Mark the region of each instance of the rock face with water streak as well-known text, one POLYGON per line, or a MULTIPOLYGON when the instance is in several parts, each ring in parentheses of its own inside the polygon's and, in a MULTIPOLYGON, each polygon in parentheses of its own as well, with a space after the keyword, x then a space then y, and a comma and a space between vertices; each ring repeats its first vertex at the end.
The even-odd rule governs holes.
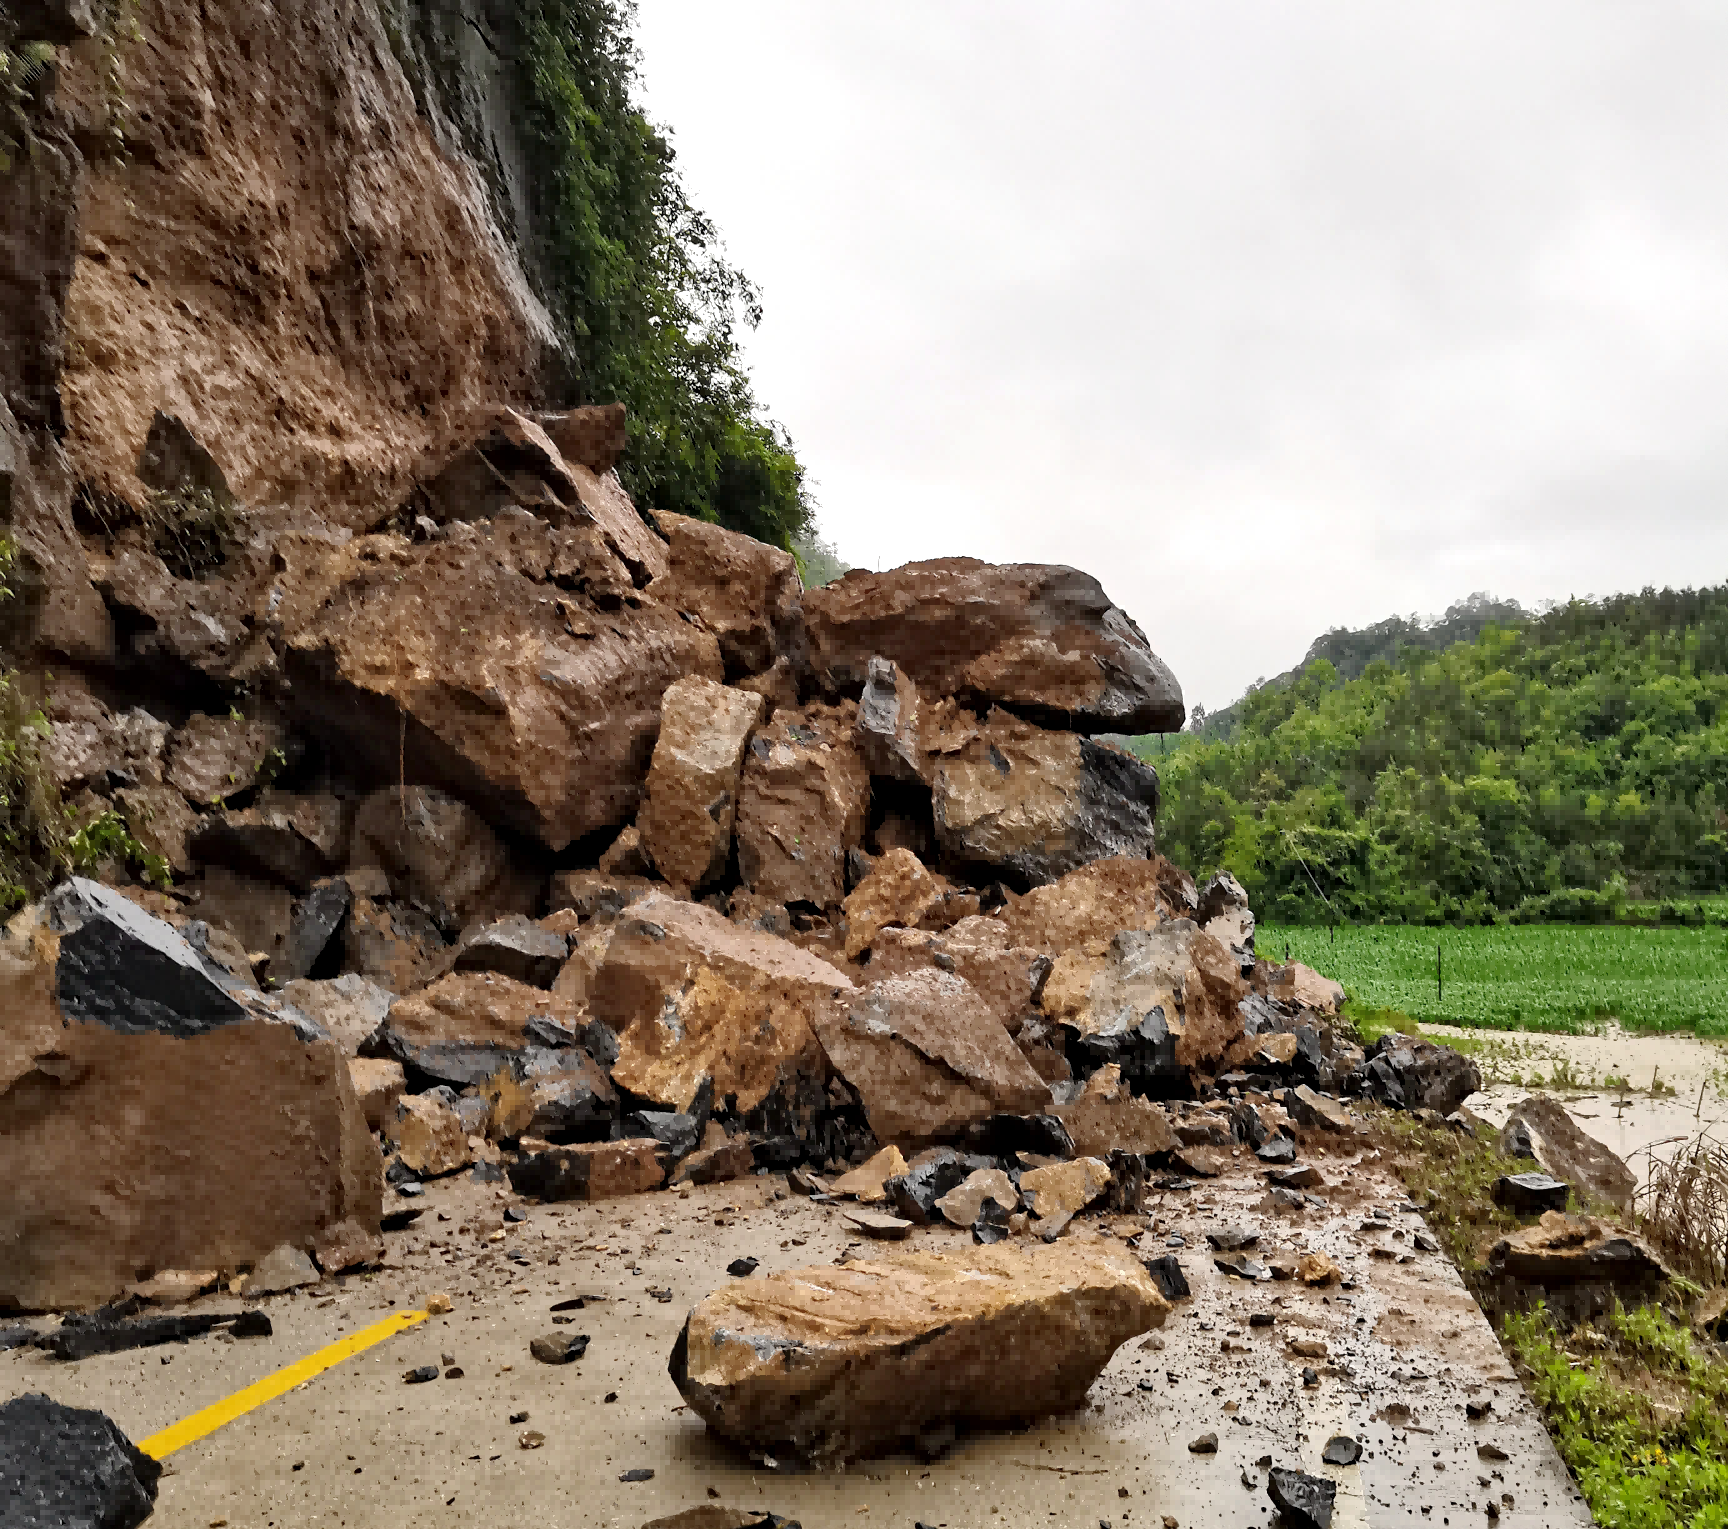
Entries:
POLYGON ((940 1424, 998 1426, 1074 1409, 1120 1344, 1162 1323, 1170 1308, 1139 1264, 1125 1251, 1071 1241, 1027 1251, 1001 1244, 788 1271, 727 1285, 694 1307, 673 1350, 669 1371, 685 1400, 715 1432, 743 1447, 781 1457, 836 1463, 906 1445, 940 1424))

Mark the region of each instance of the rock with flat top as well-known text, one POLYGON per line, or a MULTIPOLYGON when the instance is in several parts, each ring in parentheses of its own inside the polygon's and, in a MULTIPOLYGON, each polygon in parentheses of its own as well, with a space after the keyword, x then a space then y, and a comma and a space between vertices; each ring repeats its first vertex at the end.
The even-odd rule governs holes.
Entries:
POLYGON ((470 928, 460 936, 452 960, 453 970, 463 972, 491 972, 526 986, 544 989, 552 986, 569 956, 569 937, 544 927, 523 914, 513 914, 493 922, 470 928))
POLYGON ((661 511, 655 518, 669 539, 669 571, 649 585, 649 596, 676 610, 695 616, 717 638, 728 677, 735 679, 769 670, 779 656, 798 645, 802 636, 799 615, 800 584, 794 559, 781 549, 722 526, 661 511))
POLYGON ((994 1202, 1005 1215, 1019 1208, 1019 1193, 1007 1173, 999 1169, 984 1169, 975 1171, 936 1202, 936 1207, 947 1222, 968 1230, 977 1223, 987 1204, 994 1202))
POLYGON ((856 697, 868 680, 870 660, 883 657, 901 667, 926 697, 959 697, 976 704, 1002 704, 1046 726, 1132 734, 1181 728, 1184 718, 1180 686, 1129 617, 1111 603, 1095 578, 1071 568, 1036 564, 994 565, 964 557, 908 564, 882 574, 856 570, 802 597, 810 664, 819 687, 856 697))
POLYGON ((535 1040, 535 1024, 550 1024, 574 1035, 587 1021, 574 1001, 487 971, 455 971, 408 998, 398 1000, 363 1049, 366 1054, 397 1060, 411 1073, 459 1088, 482 1083, 514 1062, 535 1040))
POLYGON ((266 1255, 253 1269, 246 1282, 246 1293, 253 1295, 272 1294, 319 1283, 321 1276, 310 1258, 304 1251, 289 1244, 281 1244, 266 1255))
POLYGON ((662 697, 661 726, 648 773, 645 801, 637 819, 642 847, 661 876, 676 887, 692 890, 701 888, 724 873, 730 852, 744 750, 763 713, 762 697, 695 676, 674 682, 662 697))
POLYGON ((712 1430, 744 1448, 786 1458, 838 1463, 909 1444, 939 1425, 1004 1426, 1075 1408, 1120 1343, 1161 1324, 1170 1309, 1139 1265, 1126 1252, 1095 1244, 1068 1244, 1026 1251, 1000 1244, 802 1269, 727 1284, 693 1308, 671 1354, 670 1372, 684 1399, 712 1430))
POLYGON ((1624 1213, 1630 1210, 1637 1180, 1623 1161, 1579 1126, 1564 1107, 1550 1096, 1533 1093, 1515 1106, 1499 1138, 1499 1150, 1508 1157, 1533 1159, 1551 1175, 1569 1182, 1581 1195, 1613 1205, 1624 1213))
POLYGON ((962 978, 935 969, 877 983, 818 1005, 814 1020, 817 1034, 836 1071, 857 1091, 876 1137, 884 1141, 924 1142, 956 1138, 971 1124, 996 1113, 1039 1114, 1049 1107, 1050 1092, 991 1012, 962 978))
POLYGON ((1035 1219, 1031 1229, 1048 1240, 1056 1237, 1076 1215, 1102 1201, 1110 1189, 1111 1173, 1107 1161, 1092 1157, 1082 1157, 1070 1161, 1030 1170, 1022 1175, 1020 1185, 1021 1193, 1028 1198, 1035 1219))
POLYGON ((890 1145, 872 1156, 867 1161, 834 1180, 829 1188, 833 1194, 847 1196, 865 1203, 884 1201, 887 1197, 885 1181, 908 1171, 906 1161, 897 1147, 890 1145))
POLYGON ((1564 1212, 1571 1188, 1565 1181, 1543 1173, 1521 1173, 1501 1176, 1493 1187, 1494 1202, 1520 1215, 1532 1215, 1545 1212, 1564 1212))
POLYGON ((1337 1488, 1334 1482, 1292 1469, 1273 1467, 1268 1476, 1268 1493, 1288 1529, 1331 1529, 1337 1488))
POLYGON ((546 1201, 601 1199, 641 1192, 659 1187, 666 1175, 659 1161, 660 1142, 650 1138, 558 1146, 524 1137, 521 1160, 506 1167, 511 1186, 519 1194, 535 1196, 546 1201))
POLYGON ((847 960, 855 961, 872 947, 878 934, 889 927, 913 928, 940 903, 949 888, 945 880, 929 871, 909 849, 894 847, 878 857, 868 875, 846 897, 842 906, 847 925, 846 946, 847 960))

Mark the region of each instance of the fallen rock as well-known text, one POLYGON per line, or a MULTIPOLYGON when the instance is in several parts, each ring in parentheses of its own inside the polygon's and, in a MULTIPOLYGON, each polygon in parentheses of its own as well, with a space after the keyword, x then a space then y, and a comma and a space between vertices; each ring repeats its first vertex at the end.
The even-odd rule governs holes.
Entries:
POLYGON ((388 1132, 404 1165, 419 1177, 436 1177, 456 1171, 473 1161, 464 1125, 445 1089, 422 1094, 401 1096, 397 1103, 395 1118, 389 1123, 388 1132))
POLYGON ((880 932, 892 926, 913 928, 940 903, 948 889, 948 883, 925 868, 911 850, 893 847, 879 856, 870 872, 845 899, 842 906, 846 924, 846 959, 856 961, 871 948, 880 932))
POLYGON ((798 1523, 769 1511, 732 1509, 716 1504, 706 1504, 665 1517, 654 1519, 642 1525, 640 1529, 802 1529, 798 1523))
POLYGON ((1324 1016, 1336 1016, 1346 996, 1342 984, 1323 976, 1300 962, 1292 962, 1282 966, 1265 963, 1256 964, 1254 979, 1255 989, 1274 999, 1316 1012, 1324 1016))
POLYGON ((626 407, 622 402, 578 407, 565 411, 534 414, 533 419, 564 459, 566 465, 580 465, 600 477, 611 471, 628 440, 626 407))
POLYGON ((1443 1116, 1451 1114, 1482 1086, 1480 1072, 1475 1062, 1454 1049, 1420 1038, 1387 1031, 1368 1049, 1364 1063, 1351 1077, 1351 1085, 1359 1092, 1397 1109, 1433 1109, 1443 1116))
POLYGON ((915 1440, 939 1424, 999 1426, 1077 1407, 1118 1345, 1162 1322, 1169 1309, 1139 1265, 1124 1253, 1098 1246, 1065 1245, 1025 1252, 1000 1244, 776 1273, 764 1279, 732 1283, 704 1299, 690 1314, 671 1356, 670 1372, 685 1400, 711 1428, 740 1446, 785 1457, 839 1462, 915 1440))
POLYGON ((1516 1105, 1498 1139, 1499 1150, 1508 1157, 1533 1159, 1552 1176, 1566 1180, 1583 1196, 1615 1205, 1622 1213, 1629 1213, 1637 1180, 1622 1159, 1580 1128, 1561 1104, 1548 1095, 1532 1094, 1516 1105))
POLYGON ((1173 1150, 1169 1153, 1171 1165, 1182 1172, 1198 1178, 1215 1178, 1221 1176, 1231 1163, 1230 1153, 1225 1148, 1204 1146, 1185 1146, 1173 1150))
POLYGON ((869 1237, 881 1240, 902 1240, 908 1236, 916 1223, 909 1219, 859 1208, 843 1210, 842 1219, 847 1225, 869 1237))
POLYGON ((768 670, 779 656, 801 643, 800 583, 794 558, 779 548, 719 525, 659 511, 655 516, 669 543, 669 570, 649 585, 648 595, 670 608, 696 616, 717 639, 727 675, 734 679, 768 670))
POLYGON ((931 776, 936 837, 945 863, 966 873, 998 875, 1022 888, 1046 885, 1090 861, 1119 856, 1146 858, 1154 854, 1158 788, 1156 770, 1126 752, 1067 732, 1047 732, 1001 713, 995 713, 961 749, 938 756, 931 776))
POLYGON ((1355 1122, 1348 1109, 1339 1101, 1317 1092, 1305 1084, 1285 1093, 1285 1106, 1294 1121, 1305 1128, 1349 1135, 1356 1131, 1355 1122))
POLYGON ((115 792, 114 802, 129 830, 148 854, 161 855, 176 876, 188 876, 197 866, 190 847, 201 820, 180 792, 161 782, 147 782, 115 792))
POLYGON ((752 1145, 746 1137, 738 1136, 702 1146, 680 1162, 672 1180, 673 1185, 722 1182, 743 1177, 755 1171, 755 1159, 752 1145))
POLYGON ((394 898, 434 910, 458 925, 512 910, 526 912, 534 895, 515 875, 508 849, 479 814, 454 796, 429 786, 389 787, 367 796, 355 816, 351 865, 382 867, 394 898))
POLYGON ((770 1097, 826 1080, 827 1062, 808 1017, 822 999, 852 992, 852 983, 835 967, 783 939, 737 927, 712 909, 656 894, 632 905, 618 921, 590 993, 589 1010, 620 1032, 620 1052, 611 1072, 616 1083, 659 1108, 689 1111, 702 1087, 710 1085, 717 1108, 729 1099, 737 1112, 755 1111, 770 1097))
POLYGON ((448 955, 444 939, 432 919, 417 909, 378 901, 366 896, 355 896, 342 932, 343 975, 360 977, 392 994, 411 993, 445 973, 448 955))
MULTIPOLYGON (((979 938, 981 926, 995 921, 967 918, 944 932, 894 927, 879 927, 871 938, 868 971, 871 980, 903 976, 931 968, 955 973, 970 984, 1010 1035, 1018 1039, 1025 1029, 1038 1021, 1037 1005, 1051 968, 1051 957, 1026 947, 1010 947, 1001 941, 1000 925, 994 925, 995 939, 979 938)), ((848 913, 847 928, 849 942, 857 925, 848 913)))
POLYGON ((282 1000, 308 1016, 323 1028, 347 1056, 356 1058, 362 1045, 380 1028, 396 999, 393 993, 359 974, 346 974, 326 980, 297 979, 285 983, 280 990, 282 1000))
POLYGON ((1611 1285, 1629 1307, 1635 1292, 1652 1289, 1670 1276, 1659 1258, 1642 1239, 1598 1218, 1547 1210, 1539 1222, 1495 1243, 1488 1255, 1489 1274, 1548 1289, 1585 1283, 1611 1285))
POLYGON ((1314 1251, 1302 1255, 1298 1261, 1297 1274, 1303 1284, 1313 1287, 1325 1286, 1342 1281, 1343 1274, 1338 1265, 1324 1252, 1314 1251))
POLYGON ((1323 1451, 1322 1458, 1325 1463, 1340 1466, 1356 1464, 1361 1459, 1362 1451, 1360 1443, 1350 1436, 1336 1435, 1329 1440, 1323 1451))
POLYGON ((1256 924, 1247 894, 1238 881, 1226 871, 1213 877, 1200 891, 1196 922, 1236 958, 1244 977, 1252 972, 1255 962, 1254 940, 1256 924))
POLYGON ((351 1219, 322 1230, 313 1246, 312 1253, 320 1269, 327 1274, 336 1274, 355 1267, 378 1263, 384 1256, 384 1243, 379 1229, 370 1229, 351 1219))
POLYGON ((530 1354, 539 1362, 557 1365, 572 1363, 584 1356, 590 1340, 588 1335, 581 1334, 557 1333, 537 1336, 530 1341, 530 1354))
POLYGON ((878 1140, 920 1142, 952 1138, 993 1113, 1036 1114, 1049 1107, 1050 1093, 995 1017, 963 979, 936 969, 877 983, 819 1004, 813 1021, 822 1045, 837 1072, 856 1090, 878 1140))
POLYGON ((1208 1431, 1191 1440, 1187 1446, 1190 1453, 1210 1455, 1216 1453, 1218 1448, 1218 1436, 1215 1431, 1208 1431))
POLYGON ((1111 1175, 1108 1163, 1098 1158, 1082 1157, 1071 1161, 1030 1170, 1022 1174, 1020 1181, 1021 1194, 1029 1203, 1035 1219, 1031 1229, 1048 1241, 1060 1235, 1073 1217, 1103 1200, 1111 1186, 1111 1175))
POLYGON ((1271 1185, 1296 1190, 1309 1190, 1325 1186, 1325 1181, 1320 1171, 1310 1163, 1287 1168, 1267 1170, 1265 1175, 1271 1185))
POLYGON ((256 1262, 281 1242, 309 1246, 322 1229, 351 1218, 376 1228, 381 1208, 381 1164, 339 1048, 302 1014, 213 967, 176 931, 107 887, 76 877, 57 888, 44 905, 14 919, 0 948, 0 1131, 8 1142, 8 1171, 0 1182, 0 1305, 32 1310, 98 1305, 136 1280, 139 1269, 234 1267, 256 1262))
POLYGON ((283 982, 308 978, 321 968, 333 968, 341 953, 336 938, 352 906, 351 890, 345 879, 335 878, 315 884, 293 907, 283 948, 271 960, 271 977, 283 982))
POLYGON ((648 774, 645 801, 637 819, 643 848, 664 880, 680 888, 699 890, 724 872, 730 852, 745 747, 763 712, 762 697, 696 677, 676 681, 662 696, 661 725, 648 774))
POLYGON ((930 1224, 937 1217, 936 1205, 939 1199, 962 1182, 975 1165, 950 1148, 941 1148, 919 1155, 905 1173, 886 1180, 884 1186, 889 1200, 900 1216, 920 1225, 930 1224))
POLYGON ((1150 1259, 1142 1259, 1143 1266, 1167 1301, 1174 1302, 1189 1298, 1191 1290, 1178 1258, 1173 1254, 1166 1254, 1150 1259))
POLYGON ((660 1144, 651 1138, 558 1146, 526 1137, 521 1144, 523 1157, 505 1168, 512 1188, 519 1194, 535 1196, 545 1201, 594 1200, 636 1193, 659 1187, 666 1177, 658 1159, 660 1144))
POLYGON ((1110 857, 1085 865, 1047 886, 1037 887, 1011 901, 998 917, 1008 945, 1025 946, 1058 955, 1069 951, 1102 957, 1119 930, 1152 930, 1168 920, 1192 919, 1197 911, 1197 892, 1189 876, 1166 859, 1110 857))
POLYGON ((928 784, 930 765, 922 746, 920 698, 915 683, 891 659, 870 658, 859 704, 856 737, 860 753, 871 776, 911 783, 928 784))
POLYGON ((246 1292, 250 1295, 274 1294, 319 1283, 321 1278, 319 1271, 305 1251, 285 1243, 273 1249, 257 1263, 246 1280, 246 1292))
POLYGON ((1520 1215, 1532 1215, 1549 1211, 1564 1212, 1571 1187, 1564 1181, 1542 1173, 1521 1173, 1501 1176, 1495 1183, 1492 1194, 1494 1202, 1520 1215))
POLYGON ((368 1055, 397 1059, 411 1073, 461 1088, 481 1083, 514 1063, 535 1040, 534 1023, 549 1023, 572 1035, 586 1022, 586 1016, 569 1000, 491 972, 456 971, 409 998, 398 1000, 362 1050, 368 1055))
POLYGON ((830 1186, 830 1192, 837 1195, 848 1196, 864 1203, 878 1202, 887 1199, 885 1180, 904 1174, 907 1170, 907 1163, 897 1147, 890 1145, 875 1154, 864 1163, 835 1179, 830 1186))
POLYGON ((670 608, 637 595, 631 570, 596 527, 553 528, 525 514, 502 515, 418 546, 391 535, 365 536, 294 565, 282 577, 283 668, 294 706, 306 727, 352 759, 357 773, 396 779, 399 770, 483 806, 491 817, 558 850, 587 833, 629 821, 636 812, 659 724, 662 692, 681 676, 723 677, 716 639, 670 608))
POLYGON ((840 707, 813 706, 794 710, 781 709, 751 739, 743 763, 736 826, 738 866, 741 879, 757 895, 779 903, 807 902, 823 909, 838 906, 845 897, 848 852, 862 847, 869 805, 869 777, 852 737, 855 709, 850 704, 840 707))
POLYGON ((1073 569, 1043 565, 990 565, 968 557, 915 563, 881 574, 856 571, 802 596, 811 666, 819 686, 855 697, 867 681, 872 658, 887 658, 908 674, 923 695, 1001 704, 1049 726, 1131 734, 1180 728, 1184 719, 1180 687, 1131 620, 1110 602, 1097 581, 1073 569))
POLYGON ((127 1294, 152 1304, 166 1306, 183 1304, 215 1288, 220 1278, 220 1271, 215 1269, 191 1270, 164 1269, 156 1271, 150 1278, 127 1287, 127 1294))
POLYGON ((532 988, 550 989, 566 963, 570 950, 570 938, 542 926, 519 913, 463 932, 453 954, 452 969, 459 972, 490 972, 532 988))
POLYGON ((1072 1151, 1083 1156, 1105 1157, 1117 1149, 1145 1156, 1170 1151, 1176 1144, 1167 1115, 1151 1100, 1133 1095, 1121 1077, 1121 1069, 1114 1062, 1094 1071, 1076 1100, 1054 1106, 1052 1113, 1061 1121, 1072 1143, 1072 1151))
POLYGON ((984 1169, 975 1171, 936 1202, 936 1207, 948 1222, 963 1229, 971 1229, 979 1220, 987 1205, 993 1203, 1002 1209, 1003 1217, 1019 1208, 1020 1193, 1007 1173, 999 1169, 984 1169))
POLYGON ((195 806, 215 805, 259 788, 261 770, 273 754, 280 754, 287 741, 282 729, 271 721, 197 713, 169 736, 165 778, 195 806))
POLYGON ((1283 1519, 1286 1529, 1331 1529, 1337 1488, 1334 1482, 1287 1468, 1273 1467, 1269 1473, 1268 1493, 1283 1519))
POLYGON ((7 1525, 103 1529, 133 1529, 152 1516, 162 1465, 133 1445, 113 1421, 100 1411, 70 1407, 36 1392, 0 1403, 0 1503, 7 1525))

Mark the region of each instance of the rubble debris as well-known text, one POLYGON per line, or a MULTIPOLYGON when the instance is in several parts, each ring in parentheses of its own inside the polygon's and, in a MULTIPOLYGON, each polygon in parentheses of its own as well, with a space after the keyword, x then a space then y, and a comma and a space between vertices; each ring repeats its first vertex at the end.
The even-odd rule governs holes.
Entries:
POLYGON ((0 1404, 0 1480, 6 1496, 0 1506, 7 1524, 97 1526, 101 1529, 134 1529, 152 1515, 163 1467, 135 1446, 111 1419, 98 1410, 69 1407, 38 1393, 27 1393, 0 1404))
POLYGON ((1292 1469, 1272 1467, 1268 1480, 1268 1494, 1281 1515, 1286 1529, 1331 1529, 1337 1488, 1333 1482, 1292 1469))
POLYGON ((1120 1065, 1111 1062, 1097 1069, 1087 1080, 1077 1098, 1054 1106, 1052 1113, 1068 1133, 1072 1153, 1085 1156, 1106 1156, 1115 1149, 1148 1156, 1170 1151, 1176 1143, 1166 1113, 1150 1100, 1133 1094, 1122 1079, 1120 1065))
POLYGON ((862 1164, 832 1181, 826 1192, 851 1197, 866 1204, 887 1199, 886 1180, 905 1174, 907 1170, 906 1161, 897 1147, 890 1145, 872 1156, 862 1164))
POLYGON ((1343 1278, 1343 1271, 1327 1253, 1314 1251, 1302 1255, 1298 1261, 1297 1274, 1302 1283, 1309 1286, 1325 1286, 1340 1282, 1343 1278))
POLYGON ((755 538, 705 521, 660 511, 655 518, 668 542, 668 570, 648 585, 647 595, 673 609, 695 615, 717 639, 728 682, 770 670, 779 658, 801 642, 800 583, 795 562, 789 554, 755 538))
POLYGON ((1034 1218, 1031 1229, 1047 1241, 1055 1239, 1075 1216, 1103 1200, 1111 1186, 1111 1172, 1107 1162, 1094 1157, 1084 1157, 1022 1173, 1019 1191, 1028 1200, 1034 1218))
POLYGON ((1528 1172, 1502 1176, 1496 1180, 1492 1193, 1493 1201, 1520 1215, 1533 1215, 1548 1211, 1564 1212, 1571 1187, 1564 1181, 1543 1173, 1528 1172))
POLYGON ((1624 1214, 1630 1212, 1636 1181, 1631 1169, 1614 1153, 1581 1129, 1561 1103, 1544 1094, 1531 1094, 1514 1107, 1498 1139, 1498 1149, 1508 1157, 1533 1159, 1550 1175, 1570 1183, 1582 1199, 1592 1198, 1614 1206, 1624 1214))
POLYGON ((745 1257, 732 1261, 727 1267, 728 1275, 735 1278, 744 1278, 753 1274, 759 1265, 759 1260, 753 1257, 745 1257))
POLYGON ((694 1307, 672 1352, 669 1372, 687 1403, 715 1431, 741 1446, 791 1458, 837 1463, 911 1442, 944 1422, 993 1426, 1074 1408, 1120 1343, 1161 1323, 1169 1309, 1137 1262, 1113 1249, 1072 1243, 1025 1252, 1005 1243, 785 1272, 722 1287, 694 1307), (1005 1384, 999 1356, 1013 1342, 1013 1384, 1005 1384))
POLYGON ((901 1240, 908 1236, 916 1224, 912 1220, 884 1213, 859 1208, 843 1211, 842 1218, 846 1224, 872 1238, 883 1240, 901 1240))
POLYGON ((1356 1124, 1347 1107, 1342 1102, 1326 1096, 1305 1084, 1287 1091, 1284 1105, 1298 1125, 1311 1129, 1347 1135, 1355 1134, 1356 1124))
POLYGON ((490 971, 454 971, 414 994, 396 1001, 376 1031, 360 1048, 364 1056, 394 1059, 403 1065, 411 1078, 462 1088, 482 1084, 517 1060, 536 1039, 533 1021, 549 1021, 573 1037, 586 1018, 572 1001, 490 971))

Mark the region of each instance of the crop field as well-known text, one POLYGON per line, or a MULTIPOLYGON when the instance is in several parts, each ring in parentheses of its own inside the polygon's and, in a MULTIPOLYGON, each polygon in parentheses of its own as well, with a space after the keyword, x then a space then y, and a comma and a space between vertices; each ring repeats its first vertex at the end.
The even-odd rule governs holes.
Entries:
POLYGON ((1333 935, 1326 928, 1261 926, 1256 939, 1257 953, 1269 960, 1297 959, 1343 983, 1354 999, 1370 1007, 1396 1009, 1421 1022, 1534 1031, 1588 1032, 1612 1017, 1629 1031, 1692 1031, 1700 1035, 1728 1036, 1728 930, 1721 928, 1662 928, 1507 925, 1490 927, 1340 926, 1333 935))

